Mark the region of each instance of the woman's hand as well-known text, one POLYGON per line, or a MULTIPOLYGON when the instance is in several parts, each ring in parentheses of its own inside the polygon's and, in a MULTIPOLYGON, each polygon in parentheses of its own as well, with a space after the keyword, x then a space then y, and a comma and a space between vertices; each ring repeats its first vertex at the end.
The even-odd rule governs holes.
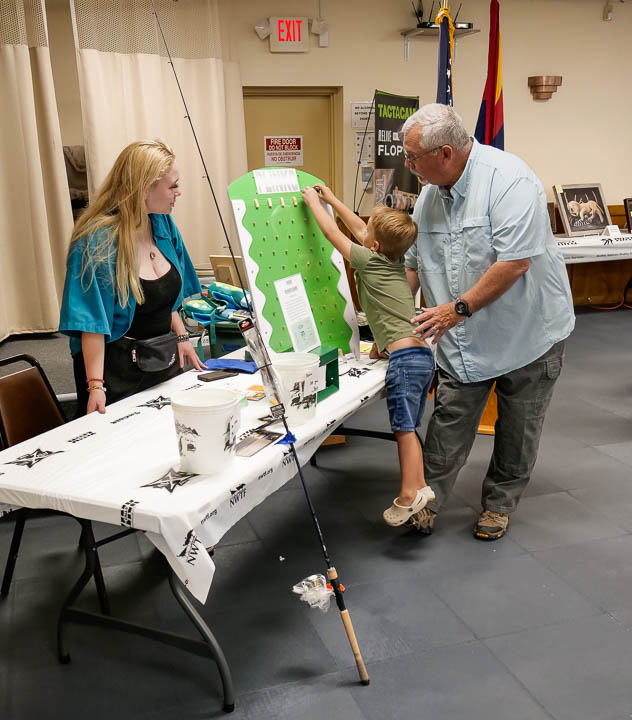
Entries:
POLYGON ((95 388, 88 392, 89 394, 86 411, 86 415, 98 410, 99 414, 105 414, 106 396, 104 389, 95 388))
POLYGON ((187 340, 187 341, 177 343, 180 367, 184 369, 186 363, 190 363, 196 370, 205 371, 207 369, 200 360, 191 342, 187 340))

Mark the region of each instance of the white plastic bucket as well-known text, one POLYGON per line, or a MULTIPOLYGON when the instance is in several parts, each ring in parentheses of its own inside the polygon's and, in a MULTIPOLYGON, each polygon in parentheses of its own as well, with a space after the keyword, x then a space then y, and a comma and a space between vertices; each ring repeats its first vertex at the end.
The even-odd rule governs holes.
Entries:
POLYGON ((223 470, 232 459, 240 418, 240 396, 232 390, 216 388, 198 388, 175 393, 171 401, 181 462, 181 470, 199 474, 215 474, 223 470))
POLYGON ((298 425, 307 422, 315 416, 317 401, 317 371, 320 361, 319 357, 312 353, 305 353, 287 352, 276 356, 272 362, 274 368, 280 377, 284 387, 284 393, 283 400, 289 425, 298 425))

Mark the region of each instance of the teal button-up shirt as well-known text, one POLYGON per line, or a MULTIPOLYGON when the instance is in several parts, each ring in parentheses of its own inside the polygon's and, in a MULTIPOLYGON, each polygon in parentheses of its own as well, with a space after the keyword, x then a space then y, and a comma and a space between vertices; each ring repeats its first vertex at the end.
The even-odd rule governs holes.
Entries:
MULTIPOLYGON (((70 351, 74 356, 81 348, 81 332, 104 334, 106 343, 117 340, 125 334, 131 325, 137 302, 131 292, 127 305, 122 306, 118 301, 113 283, 115 276, 116 254, 111 257, 109 263, 95 268, 93 281, 89 282, 90 272, 85 276, 83 283, 81 277, 83 252, 87 243, 91 242, 91 236, 87 236, 72 245, 67 258, 67 268, 61 309, 59 331, 70 336, 70 351)), ((167 259, 171 261, 182 279, 181 290, 171 311, 178 309, 185 298, 200 292, 200 285, 179 231, 170 215, 149 214, 154 240, 158 248, 167 259)))
POLYGON ((451 189, 429 185, 424 188, 417 201, 413 217, 419 228, 417 243, 407 252, 405 265, 417 270, 427 307, 454 301, 474 285, 494 262, 531 258, 529 270, 500 297, 448 331, 437 344, 437 361, 439 366, 462 382, 476 382, 496 377, 529 364, 570 334, 574 326, 573 304, 565 265, 551 230, 544 190, 540 181, 526 164, 514 155, 479 143, 475 140, 463 174, 451 189))

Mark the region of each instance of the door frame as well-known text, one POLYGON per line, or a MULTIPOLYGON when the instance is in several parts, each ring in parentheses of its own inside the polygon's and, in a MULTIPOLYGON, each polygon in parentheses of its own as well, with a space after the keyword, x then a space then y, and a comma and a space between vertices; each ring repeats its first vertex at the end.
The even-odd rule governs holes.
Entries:
POLYGON ((330 135, 333 140, 329 149, 331 166, 333 170, 332 185, 331 189, 337 196, 342 190, 342 132, 343 128, 342 105, 342 87, 337 86, 243 86, 243 97, 304 96, 319 96, 329 98, 329 113, 330 135))

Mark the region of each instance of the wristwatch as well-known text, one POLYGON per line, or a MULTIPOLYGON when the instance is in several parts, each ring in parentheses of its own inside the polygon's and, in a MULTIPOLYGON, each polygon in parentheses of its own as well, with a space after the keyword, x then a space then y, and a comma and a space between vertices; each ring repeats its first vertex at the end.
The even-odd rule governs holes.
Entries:
POLYGON ((472 313, 469 308, 469 306, 467 302, 460 297, 455 303, 455 312, 459 315, 467 317, 471 317, 472 313))

